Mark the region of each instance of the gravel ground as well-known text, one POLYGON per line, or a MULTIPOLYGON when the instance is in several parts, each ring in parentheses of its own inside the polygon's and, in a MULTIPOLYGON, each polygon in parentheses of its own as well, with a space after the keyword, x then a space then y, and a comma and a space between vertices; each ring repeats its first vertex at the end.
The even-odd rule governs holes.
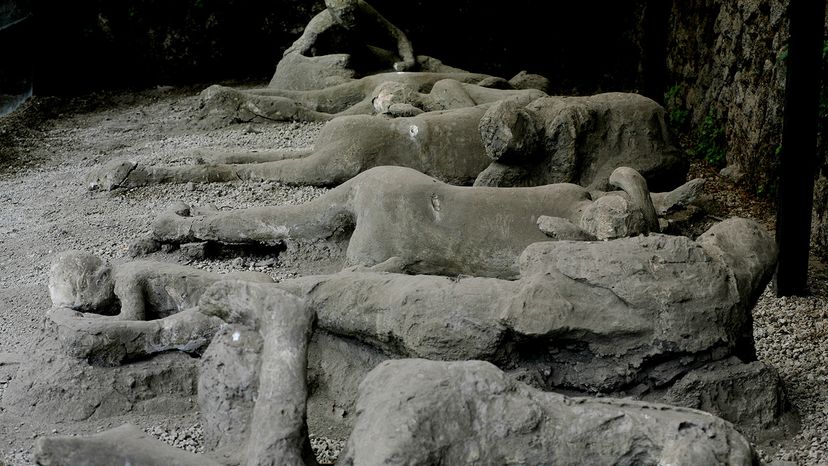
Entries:
MULTIPOLYGON (((92 251, 116 263, 126 259, 128 244, 145 234, 157 213, 178 199, 194 205, 214 204, 218 208, 237 208, 255 205, 301 203, 321 195, 325 189, 284 187, 277 184, 237 182, 206 185, 170 185, 94 194, 85 189, 85 177, 91 168, 115 158, 127 157, 142 163, 189 163, 199 156, 197 149, 210 148, 222 150, 310 146, 320 124, 281 124, 232 127, 213 131, 195 130, 186 120, 197 102, 194 89, 162 89, 130 94, 106 94, 69 100, 37 99, 9 117, 0 118, 0 368, 0 397, 16 366, 15 361, 32 351, 43 313, 49 306, 46 284, 48 266, 54 254, 70 248, 92 251)), ((759 358, 779 370, 792 404, 802 416, 802 430, 795 437, 761 451, 764 461, 782 460, 804 465, 828 463, 828 347, 824 343, 828 329, 828 275, 820 262, 812 262, 811 297, 777 299, 769 289, 760 299, 755 311, 755 335, 759 358)), ((130 421, 165 442, 192 451, 201 451, 202 433, 197 413, 184 416, 130 416, 63 424, 46 419, 20 419, 0 410, 0 464, 29 465, 32 443, 38 436, 53 434, 89 434, 130 421)), ((283 251, 260 251, 242 256, 228 255, 209 260, 190 260, 179 253, 151 255, 151 259, 180 262, 215 271, 256 270, 266 272, 278 280, 306 274, 333 271, 341 265, 341 245, 300 244, 283 251)), ((706 223, 735 214, 754 218, 773 229, 773 206, 738 189, 704 165, 694 164, 692 174, 707 177, 706 223)), ((314 436, 311 441, 321 461, 333 462, 343 444, 342 440, 314 436)))
POLYGON ((774 456, 775 459, 790 461, 799 464, 828 464, 828 362, 828 347, 825 342, 828 337, 828 275, 820 263, 811 264, 810 288, 812 292, 811 296, 776 298, 771 289, 765 291, 754 310, 755 327, 754 334, 759 358, 776 368, 784 381, 787 394, 801 416, 802 430, 792 439, 788 440, 774 456))

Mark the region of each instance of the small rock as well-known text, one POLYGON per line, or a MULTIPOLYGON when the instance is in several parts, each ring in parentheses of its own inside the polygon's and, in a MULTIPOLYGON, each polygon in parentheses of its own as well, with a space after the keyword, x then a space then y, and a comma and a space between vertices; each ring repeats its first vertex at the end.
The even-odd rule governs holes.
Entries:
POLYGON ((178 201, 171 206, 171 210, 177 215, 184 216, 190 216, 190 206, 184 202, 178 201))
POLYGON ((190 260, 203 260, 207 257, 208 253, 208 242, 197 242, 191 243, 182 244, 180 248, 182 256, 190 260))
POLYGON ((151 238, 146 237, 136 240, 129 244, 127 253, 129 257, 134 258, 147 255, 159 251, 162 247, 159 242, 151 238))
POLYGON ((730 180, 735 183, 740 181, 744 175, 740 165, 736 163, 734 163, 722 169, 719 173, 719 175, 730 180))
POLYGON ((272 258, 260 261, 255 264, 256 267, 274 267, 276 264, 276 260, 272 258))

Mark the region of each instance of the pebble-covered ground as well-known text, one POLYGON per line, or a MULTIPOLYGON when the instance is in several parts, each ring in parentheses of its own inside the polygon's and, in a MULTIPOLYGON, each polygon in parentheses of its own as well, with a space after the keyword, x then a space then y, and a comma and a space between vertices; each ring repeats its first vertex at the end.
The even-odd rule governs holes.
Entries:
POLYGON ((828 275, 819 263, 814 263, 811 267, 810 287, 812 292, 810 296, 777 298, 770 289, 763 294, 754 310, 755 327, 754 334, 759 358, 776 368, 784 382, 788 397, 801 416, 802 430, 792 439, 788 440, 773 457, 799 464, 828 464, 828 343, 828 275))
MULTIPOLYGON (((116 263, 127 260, 128 244, 147 233, 154 216, 176 200, 195 205, 213 204, 218 209, 305 202, 322 194, 325 189, 285 187, 274 183, 219 183, 207 185, 168 185, 109 192, 88 192, 85 179, 90 170, 110 160, 125 157, 141 163, 181 164, 194 162, 203 149, 229 150, 310 146, 321 124, 241 125, 219 130, 197 130, 187 121, 198 102, 194 89, 178 90, 166 88, 131 94, 107 94, 69 100, 37 99, 9 117, 0 118, 0 397, 19 360, 32 350, 44 311, 50 306, 45 282, 49 264, 56 253, 70 248, 92 251, 116 263)), ((768 289, 755 308, 755 336, 759 357, 778 370, 783 379, 792 405, 801 414, 802 431, 776 446, 769 445, 761 454, 765 461, 781 460, 803 465, 828 464, 828 311, 828 275, 817 261, 812 264, 811 296, 799 298, 778 298, 768 289)), ((165 442, 192 451, 201 451, 203 434, 197 413, 183 416, 128 416, 63 424, 46 419, 20 419, 0 410, 0 465, 30 465, 33 440, 46 434, 83 435, 131 422, 165 442)), ((184 257, 180 252, 153 254, 152 259, 174 261, 219 272, 235 270, 256 270, 271 274, 277 280, 336 269, 342 252, 335 246, 301 245, 285 250, 203 260, 184 257)), ((738 189, 710 169, 696 162, 692 175, 708 177, 707 223, 732 215, 752 217, 773 229, 773 206, 738 189)), ((312 443, 321 462, 333 462, 344 444, 342 440, 312 435, 312 443)))

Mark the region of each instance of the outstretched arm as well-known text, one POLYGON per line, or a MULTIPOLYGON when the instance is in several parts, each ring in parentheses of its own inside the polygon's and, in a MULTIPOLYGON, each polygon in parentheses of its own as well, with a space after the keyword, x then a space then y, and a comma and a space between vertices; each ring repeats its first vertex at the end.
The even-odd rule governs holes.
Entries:
POLYGON ((414 69, 416 64, 416 60, 414 56, 412 44, 403 31, 390 22, 372 7, 364 2, 360 2, 360 6, 365 16, 371 18, 377 25, 379 29, 393 39, 397 46, 397 51, 402 60, 394 64, 395 71, 409 71, 414 69))
POLYGON ((333 25, 333 21, 330 14, 327 10, 323 10, 313 18, 307 25, 303 33, 289 48, 284 51, 283 56, 296 52, 301 55, 307 55, 310 50, 315 46, 318 36, 333 25))

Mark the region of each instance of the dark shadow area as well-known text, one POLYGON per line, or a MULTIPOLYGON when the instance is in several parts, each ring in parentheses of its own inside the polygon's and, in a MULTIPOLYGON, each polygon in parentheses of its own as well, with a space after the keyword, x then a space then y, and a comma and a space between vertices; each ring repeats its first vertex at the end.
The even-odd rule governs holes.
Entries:
MULTIPOLYGON (((123 1, 85 0, 66 2, 55 0, 35 0, 32 7, 35 32, 33 41, 26 45, 35 57, 35 93, 42 95, 88 92, 105 88, 141 87, 246 78, 267 79, 272 74, 283 50, 297 38, 309 20, 323 7, 323 1, 291 0, 127 0, 123 1)), ((417 53, 431 55, 457 67, 509 77, 524 69, 550 77, 557 92, 589 93, 604 90, 627 90, 639 87, 644 0, 557 2, 513 1, 506 4, 499 2, 416 0, 407 2, 376 0, 369 2, 410 36, 417 53)))
POLYGON ((26 1, 0 0, 0 116, 6 115, 20 106, 32 93, 32 79, 33 65, 32 56, 27 46, 32 40, 32 18, 26 1))

